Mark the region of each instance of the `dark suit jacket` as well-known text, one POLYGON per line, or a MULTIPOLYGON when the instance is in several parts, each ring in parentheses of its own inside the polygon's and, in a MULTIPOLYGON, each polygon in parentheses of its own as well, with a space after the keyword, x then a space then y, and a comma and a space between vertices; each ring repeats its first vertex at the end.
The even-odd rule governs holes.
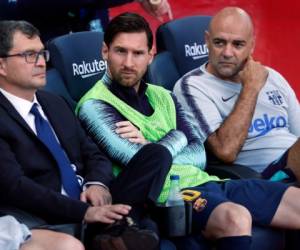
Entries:
MULTIPOLYGON (((0 205, 5 205, 13 206, 31 213, 44 219, 49 223, 70 223, 81 222, 88 207, 88 204, 61 195, 61 182, 58 167, 53 157, 48 149, 37 137, 24 120, 5 97, 0 92, 0 205)), ((58 97, 44 91, 37 91, 37 98, 43 109, 71 162, 77 166, 78 173, 85 178, 85 181, 99 181, 108 186, 112 178, 111 162, 101 153, 97 147, 84 132, 72 111, 67 105, 64 100, 58 97)))

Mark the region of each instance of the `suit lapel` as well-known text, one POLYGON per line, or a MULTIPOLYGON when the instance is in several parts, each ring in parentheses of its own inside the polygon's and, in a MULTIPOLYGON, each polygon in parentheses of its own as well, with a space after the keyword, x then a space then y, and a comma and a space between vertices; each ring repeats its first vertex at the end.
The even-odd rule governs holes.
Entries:
POLYGON ((31 128, 30 128, 26 122, 13 106, 7 98, 0 92, 0 105, 6 110, 8 115, 12 117, 15 121, 23 127, 29 132, 33 135, 35 136, 35 135, 31 128))
MULTIPOLYGON (((67 140, 67 134, 62 124, 64 123, 63 118, 57 114, 60 107, 56 105, 56 103, 52 101, 48 100, 47 95, 45 95, 37 91, 37 97, 38 101, 42 107, 50 123, 54 130, 56 135, 58 138, 60 143, 64 149, 65 151, 69 151, 67 140)), ((0 92, 0 106, 5 110, 6 110, 8 116, 12 117, 16 122, 26 130, 39 141, 43 144, 38 138, 22 117, 17 111, 6 97, 0 92)))

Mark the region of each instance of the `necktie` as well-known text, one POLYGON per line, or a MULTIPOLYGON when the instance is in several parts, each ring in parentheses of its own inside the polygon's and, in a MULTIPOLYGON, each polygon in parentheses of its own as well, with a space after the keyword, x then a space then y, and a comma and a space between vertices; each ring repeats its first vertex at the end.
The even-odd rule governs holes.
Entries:
POLYGON ((66 155, 57 140, 52 130, 48 121, 43 118, 38 110, 36 102, 32 107, 30 111, 35 117, 35 124, 38 138, 39 138, 50 151, 55 159, 58 165, 60 172, 62 184, 64 189, 70 198, 71 197, 77 199, 79 199, 81 188, 77 180, 76 174, 72 168, 70 163, 66 155))

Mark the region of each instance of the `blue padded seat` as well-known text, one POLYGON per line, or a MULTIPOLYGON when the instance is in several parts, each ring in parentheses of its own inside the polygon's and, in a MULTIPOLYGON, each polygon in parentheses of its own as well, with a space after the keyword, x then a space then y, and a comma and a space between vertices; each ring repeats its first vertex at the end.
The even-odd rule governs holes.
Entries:
POLYGON ((212 17, 208 16, 190 16, 168 22, 163 24, 157 29, 156 36, 156 41, 157 53, 151 65, 149 65, 147 73, 146 80, 152 83, 163 86, 171 91, 175 83, 182 75, 206 62, 208 58, 208 51, 205 43, 204 34, 212 17))
POLYGON ((74 107, 75 103, 77 103, 84 93, 92 87, 103 75, 106 69, 106 63, 102 58, 101 51, 103 40, 103 33, 99 32, 88 31, 84 32, 81 32, 69 34, 55 38, 47 44, 47 48, 50 52, 51 63, 53 68, 47 71, 47 83, 46 90, 59 94, 65 97, 68 102, 74 107))
POLYGON ((207 61, 208 56, 208 52, 204 37, 204 33, 207 28, 211 18, 210 16, 191 16, 172 21, 164 24, 159 27, 156 34, 157 44, 157 49, 158 53, 163 51, 167 51, 171 52, 174 58, 174 61, 180 75, 180 77, 192 69, 198 67, 203 63, 207 61))

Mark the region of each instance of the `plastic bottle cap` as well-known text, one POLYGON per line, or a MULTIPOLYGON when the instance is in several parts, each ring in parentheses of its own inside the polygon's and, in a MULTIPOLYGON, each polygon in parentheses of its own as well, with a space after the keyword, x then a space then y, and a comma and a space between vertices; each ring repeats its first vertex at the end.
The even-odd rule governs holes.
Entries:
POLYGON ((170 178, 170 180, 179 180, 180 179, 179 175, 171 175, 170 178))

